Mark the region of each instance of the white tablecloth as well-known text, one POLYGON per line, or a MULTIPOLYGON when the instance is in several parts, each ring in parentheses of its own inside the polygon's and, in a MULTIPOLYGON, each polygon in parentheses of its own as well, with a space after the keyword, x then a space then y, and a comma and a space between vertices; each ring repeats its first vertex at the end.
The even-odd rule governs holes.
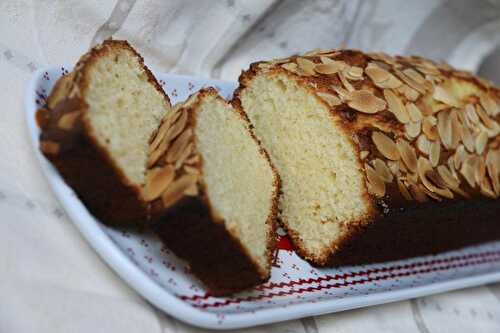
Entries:
MULTIPOLYGON (((205 331, 182 323, 156 310, 126 285, 103 263, 70 223, 51 193, 32 154, 23 117, 22 104, 23 91, 31 73, 42 65, 72 63, 94 43, 110 36, 129 39, 145 57, 148 63, 159 70, 233 79, 252 61, 261 58, 282 56, 318 47, 335 47, 341 45, 368 50, 381 50, 393 53, 418 53, 437 59, 447 59, 455 65, 476 71, 483 56, 500 44, 500 6, 498 1, 437 0, 401 1, 394 0, 366 1, 343 0, 333 1, 250 1, 122 0, 16 1, 0 0, 0 90, 2 105, 0 119, 0 332, 200 332, 205 331)), ((500 332, 500 283, 408 301, 275 324, 242 331, 253 332, 472 332, 500 332)))

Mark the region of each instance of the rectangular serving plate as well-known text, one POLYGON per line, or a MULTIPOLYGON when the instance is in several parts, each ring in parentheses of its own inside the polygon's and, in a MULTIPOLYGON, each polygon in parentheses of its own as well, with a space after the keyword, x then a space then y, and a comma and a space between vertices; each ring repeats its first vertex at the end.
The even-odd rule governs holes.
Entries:
MULTIPOLYGON (((140 234, 104 226, 91 215, 76 195, 39 151, 39 130, 35 121, 35 110, 45 104, 45 99, 58 78, 68 73, 69 67, 48 67, 36 72, 28 85, 25 96, 25 115, 34 152, 53 191, 73 223, 99 255, 118 275, 147 300, 163 311, 183 321, 196 326, 215 329, 229 329, 247 327, 408 299, 492 282, 500 280, 500 241, 474 246, 430 256, 426 256, 379 264, 322 269, 314 268, 295 254, 288 246, 286 235, 280 235, 270 281, 252 290, 227 297, 213 297, 204 290, 202 285, 190 274, 189 267, 163 246, 153 234, 140 234)), ((214 86, 225 98, 230 98, 237 83, 155 72, 156 76, 173 103, 185 100, 190 95, 205 86, 214 86)))

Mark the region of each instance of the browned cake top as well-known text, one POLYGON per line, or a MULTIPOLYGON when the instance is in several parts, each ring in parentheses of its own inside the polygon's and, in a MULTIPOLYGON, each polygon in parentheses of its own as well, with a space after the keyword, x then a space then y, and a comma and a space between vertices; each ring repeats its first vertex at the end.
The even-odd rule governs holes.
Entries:
POLYGON ((365 53, 355 50, 315 50, 303 55, 252 64, 249 71, 243 74, 240 79, 243 84, 257 73, 285 73, 292 76, 311 90, 328 106, 358 147, 360 159, 365 171, 367 189, 381 204, 404 205, 414 202, 460 198, 466 198, 481 195, 497 199, 500 194, 500 110, 498 104, 500 90, 490 83, 467 72, 456 70, 445 64, 438 64, 420 57, 392 57, 383 53, 365 53))

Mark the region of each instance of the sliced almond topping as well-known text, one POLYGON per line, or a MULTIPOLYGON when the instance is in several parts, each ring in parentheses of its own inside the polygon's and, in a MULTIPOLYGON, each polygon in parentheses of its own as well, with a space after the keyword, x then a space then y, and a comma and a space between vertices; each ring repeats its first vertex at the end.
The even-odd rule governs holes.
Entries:
POLYGON ((441 146, 439 142, 438 142, 435 141, 431 143, 430 150, 429 159, 431 163, 432 166, 435 167, 439 164, 440 153, 441 151, 441 146))
POLYGON ((491 128, 494 126, 494 122, 493 121, 483 109, 483 108, 478 105, 476 108, 476 112, 479 117, 486 127, 491 128))
POLYGON ((475 108, 473 104, 467 104, 465 107, 465 111, 467 119, 473 124, 479 124, 480 121, 475 108))
POLYGON ((418 66, 417 64, 417 68, 421 73, 435 76, 441 74, 438 68, 433 65, 423 65, 419 64, 418 66))
POLYGON ((408 123, 410 120, 408 113, 403 103, 399 97, 390 90, 388 89, 384 89, 383 93, 388 105, 389 109, 396 117, 401 123, 408 123))
POLYGON ((163 193, 161 197, 163 203, 165 207, 169 207, 182 198, 186 190, 196 183, 199 175, 191 174, 185 174, 179 178, 174 181, 163 193))
POLYGON ((478 154, 482 154, 485 149, 488 142, 488 136, 487 132, 483 131, 476 137, 475 142, 475 147, 476 151, 478 154))
POLYGON ((189 128, 184 131, 172 144, 170 148, 168 149, 167 154, 165 159, 167 163, 175 163, 179 158, 187 147, 192 137, 192 130, 189 128))
POLYGON ((175 168, 171 165, 167 165, 163 167, 157 167, 147 171, 146 176, 146 183, 143 190, 143 196, 146 201, 151 201, 157 198, 164 192, 174 179, 175 173, 175 168))
POLYGON ((184 191, 184 194, 188 196, 194 196, 198 195, 199 191, 198 192, 198 187, 196 183, 195 183, 190 186, 184 191))
POLYGON ((438 174, 433 170, 430 162, 424 157, 419 157, 417 164, 419 178, 427 189, 432 192, 448 198, 454 195, 446 188, 442 188, 438 186, 444 185, 444 181, 437 181, 438 177, 440 178, 438 174), (436 181, 437 183, 432 182, 436 181))
POLYGON ((473 137, 471 132, 468 127, 464 126, 462 129, 462 141, 467 150, 472 153, 473 151, 474 153, 475 145, 475 141, 473 137))
POLYGON ((419 186, 415 184, 409 184, 409 190, 415 200, 421 203, 429 201, 427 196, 423 190, 423 186, 421 185, 419 186))
POLYGON ((486 175, 486 167, 484 162, 482 158, 477 158, 476 160, 474 174, 474 178, 476 182, 476 184, 480 185, 486 175))
MULTIPOLYGON (((403 73, 411 79, 421 85, 426 86, 427 84, 427 82, 423 76, 412 68, 408 68, 403 70, 403 73)), ((425 87, 429 90, 429 87, 425 87)))
POLYGON ((460 106, 459 101, 446 89, 442 86, 435 86, 433 95, 434 99, 448 105, 458 107, 460 106))
POLYGON ((150 143, 149 148, 149 152, 151 153, 157 149, 160 145, 164 139, 168 130, 169 130, 170 125, 168 121, 163 121, 163 122, 157 132, 152 142, 150 143))
POLYGON ((490 178, 492 182, 493 189, 497 195, 500 195, 500 150, 491 150, 487 153, 486 160, 486 167, 490 178))
POLYGON ((438 195, 437 194, 430 191, 427 188, 421 184, 419 184, 419 187, 421 187, 422 191, 426 193, 425 194, 434 199, 438 201, 442 201, 442 198, 438 195))
POLYGON ((320 74, 330 75, 331 74, 335 74, 341 71, 346 67, 346 63, 345 63, 341 61, 336 61, 326 57, 321 57, 322 64, 316 64, 314 68, 315 71, 320 74), (324 60, 327 59, 329 60, 324 60))
POLYGON ((413 172, 417 172, 417 156, 414 149, 407 141, 402 139, 398 139, 397 142, 397 147, 401 157, 407 168, 413 172))
POLYGON ((298 74, 298 65, 296 63, 290 62, 291 63, 286 63, 281 65, 281 67, 288 71, 293 73, 298 74))
POLYGON ((184 167, 183 168, 186 173, 191 174, 200 174, 200 170, 197 168, 193 166, 188 165, 184 165, 184 167))
POLYGON ((387 163, 388 167, 393 175, 397 175, 396 176, 401 174, 399 165, 400 165, 399 161, 394 161, 389 160, 387 163))
POLYGON ((477 159, 476 155, 470 155, 466 157, 466 158, 463 162, 460 169, 460 172, 462 175, 466 180, 471 187, 475 187, 475 172, 477 159))
POLYGON ((152 167, 160 158, 160 157, 164 155, 168 147, 169 143, 167 140, 163 140, 157 148, 152 152, 151 152, 147 162, 147 167, 152 167))
POLYGON ((397 88, 397 91, 402 94, 409 100, 415 102, 418 98, 420 96, 419 92, 409 87, 408 85, 403 84, 397 88))
POLYGON ((363 160, 369 155, 369 151, 361 151, 360 154, 360 159, 363 160))
POLYGON ((200 156, 198 154, 194 154, 186 159, 185 164, 192 165, 193 165, 197 164, 200 160, 200 156))
POLYGON ((350 97, 349 96, 350 93, 346 90, 336 85, 332 85, 334 86, 331 86, 333 90, 335 90, 337 94, 338 94, 341 99, 342 100, 346 100, 350 97))
POLYGON ((188 146, 184 149, 183 149, 175 162, 175 169, 177 169, 181 168, 186 160, 190 155, 192 152, 194 147, 194 143, 192 142, 188 144, 188 146))
POLYGON ((396 75, 405 83, 415 90, 422 94, 425 94, 427 89, 426 86, 417 82, 408 76, 404 73, 398 70, 394 72, 396 73, 396 75))
POLYGON ((497 198, 498 196, 494 191, 488 178, 486 177, 485 176, 479 184, 480 188, 480 192, 484 195, 493 199, 497 198))
POLYGON ((372 161, 373 167, 374 165, 375 170, 378 175, 384 182, 391 183, 393 179, 393 176, 390 170, 385 163, 385 162, 380 159, 376 159, 372 161))
POLYGON ((451 118, 448 111, 444 110, 438 113, 437 118, 438 118, 437 127, 439 135, 440 135, 441 141, 445 147, 449 149, 451 147, 453 138, 452 135, 452 129, 451 118))
POLYGON ((317 95, 325 101, 328 105, 332 107, 340 105, 342 102, 338 97, 328 93, 322 92, 317 92, 317 95))
POLYGON ((40 142, 40 148, 43 153, 51 155, 55 155, 59 153, 60 149, 60 144, 56 142, 48 140, 45 140, 40 142))
POLYGON ((353 91, 349 93, 346 97, 348 100, 348 105, 352 108, 361 112, 371 114, 376 113, 385 109, 386 107, 386 102, 383 100, 377 97, 371 92, 367 90, 356 90, 358 91, 353 91))
POLYGON ((363 78, 363 68, 355 66, 351 66, 345 73, 346 77, 351 80, 359 80, 363 78))
POLYGON ((381 132, 375 131, 372 134, 372 140, 380 153, 385 157, 391 160, 398 160, 400 157, 398 149, 396 145, 393 140, 381 132))
POLYGON ((409 114, 411 121, 415 122, 420 121, 424 118, 423 117, 422 113, 418 107, 413 103, 410 102, 405 105, 408 114, 409 114))
POLYGON ((62 115, 57 124, 59 128, 66 130, 71 130, 74 126, 75 123, 81 114, 81 111, 74 111, 72 112, 66 113, 62 115))
POLYGON ((486 110, 487 114, 494 117, 500 112, 500 109, 496 101, 492 98, 486 94, 483 94, 480 98, 480 102, 482 107, 486 110))
POLYGON ((368 181, 367 183, 368 191, 378 197, 383 197, 385 194, 385 185, 384 181, 383 181, 372 167, 367 164, 365 164, 365 168, 368 181))
POLYGON ((458 170, 461 166, 463 162, 467 159, 468 155, 463 145, 460 145, 456 150, 454 155, 453 156, 454 168, 458 170))
POLYGON ((439 137, 438 131, 436 126, 437 122, 437 119, 433 116, 427 116, 426 118, 425 116, 422 126, 422 130, 426 136, 429 140, 437 140, 439 137))
POLYGON ((174 122, 169 129, 165 138, 165 140, 169 142, 176 138, 185 128, 187 124, 188 118, 188 112, 182 109, 177 112, 181 114, 179 115, 177 121, 174 122))
POLYGON ((431 141, 429 141, 425 135, 422 134, 418 137, 417 142, 417 147, 419 151, 427 155, 431 154, 430 153, 431 143, 431 141))
POLYGON ((369 63, 365 70, 367 74, 376 86, 382 88, 399 88, 403 83, 388 71, 372 63, 369 63))
POLYGON ((410 193, 407 188, 404 184, 402 180, 398 178, 397 181, 398 188, 404 199, 408 201, 412 201, 413 199, 410 193))
POLYGON ((405 133, 408 139, 412 140, 418 136, 420 134, 421 130, 421 122, 410 122, 406 124, 405 125, 405 133))
POLYGON ((448 188, 454 189, 459 187, 459 180, 452 175, 452 174, 447 167, 443 165, 439 165, 437 168, 438 173, 445 183, 448 188))
POLYGON ((355 91, 354 87, 351 85, 345 76, 343 72, 340 72, 337 74, 340 80, 347 91, 351 92, 355 91))
POLYGON ((463 127, 458 118, 458 113, 456 110, 452 110, 450 114, 451 127, 452 131, 451 133, 452 135, 450 148, 456 148, 460 142, 460 140, 462 136, 462 127, 463 127))
POLYGON ((310 76, 315 75, 315 68, 316 64, 312 61, 305 58, 298 57, 296 60, 297 64, 299 67, 304 73, 306 75, 310 76))

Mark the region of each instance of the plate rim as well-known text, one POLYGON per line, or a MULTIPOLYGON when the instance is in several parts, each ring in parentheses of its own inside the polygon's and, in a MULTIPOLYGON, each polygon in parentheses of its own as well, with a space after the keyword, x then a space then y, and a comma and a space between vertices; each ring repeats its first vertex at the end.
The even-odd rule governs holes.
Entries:
MULTIPOLYGON (((290 305, 285 308, 277 307, 257 310, 253 312, 230 314, 224 314, 224 322, 219 322, 216 312, 203 311, 180 299, 174 294, 164 289, 154 281, 128 258, 108 236, 101 227, 99 223, 87 210, 76 196, 68 196, 66 192, 69 188, 52 165, 45 158, 39 151, 38 127, 34 115, 38 107, 35 103, 37 84, 45 72, 52 72, 61 66, 46 66, 39 69, 32 74, 24 93, 24 115, 30 139, 30 144, 51 190, 55 195, 71 221, 98 255, 113 271, 148 302, 170 315, 182 321, 198 327, 223 330, 249 327, 314 316, 409 299, 460 289, 472 287, 500 280, 500 271, 448 280, 415 287, 396 290, 379 292, 368 295, 351 296, 347 298, 334 300, 322 300, 314 303, 306 302, 290 305), (82 216, 78 215, 71 207, 76 204, 82 205, 86 213, 82 216)), ((166 73, 152 69, 152 72, 179 79, 201 80, 224 85, 230 84, 235 86, 235 82, 192 76, 166 73)), ((69 70, 73 66, 63 66, 69 70)))

